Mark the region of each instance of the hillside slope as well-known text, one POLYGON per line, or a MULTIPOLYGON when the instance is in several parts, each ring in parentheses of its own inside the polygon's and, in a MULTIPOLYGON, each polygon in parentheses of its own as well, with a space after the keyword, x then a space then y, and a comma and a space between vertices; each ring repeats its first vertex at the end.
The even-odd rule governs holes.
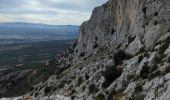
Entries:
POLYGON ((38 84, 32 89, 28 95, 32 96, 39 99, 48 96, 52 98, 57 97, 57 94, 67 96, 73 99, 88 100, 122 100, 169 100, 170 98, 169 94, 170 82, 170 45, 169 47, 170 39, 170 6, 170 0, 109 0, 108 2, 99 7, 95 8, 90 19, 82 24, 80 30, 80 35, 77 41, 68 50, 63 57, 58 58, 49 62, 48 67, 55 66, 56 68, 56 74, 52 76, 45 82, 38 84))

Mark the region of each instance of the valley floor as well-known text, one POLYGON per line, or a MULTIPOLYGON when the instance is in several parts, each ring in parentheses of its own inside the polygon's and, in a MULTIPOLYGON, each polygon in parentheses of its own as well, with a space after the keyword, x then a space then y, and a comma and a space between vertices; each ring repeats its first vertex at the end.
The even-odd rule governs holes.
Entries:
POLYGON ((25 94, 26 93, 30 90, 32 86, 41 81, 43 81, 47 80, 50 75, 54 74, 54 71, 51 71, 55 68, 46 68, 46 64, 52 59, 54 59, 59 55, 61 56, 67 49, 72 43, 75 40, 58 40, 54 41, 44 41, 40 42, 24 43, 0 44, 0 98, 3 97, 11 97, 25 94))

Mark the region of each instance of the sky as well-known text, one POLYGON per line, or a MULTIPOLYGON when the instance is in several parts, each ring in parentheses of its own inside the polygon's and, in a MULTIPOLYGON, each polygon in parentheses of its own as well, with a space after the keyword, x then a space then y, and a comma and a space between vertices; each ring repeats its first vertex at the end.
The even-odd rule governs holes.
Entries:
POLYGON ((95 7, 101 5, 107 1, 108 0, 0 0, 0 23, 9 22, 19 22, 38 23, 48 24, 63 25, 79 25, 84 21, 88 20, 90 18, 92 11, 94 8, 95 7))

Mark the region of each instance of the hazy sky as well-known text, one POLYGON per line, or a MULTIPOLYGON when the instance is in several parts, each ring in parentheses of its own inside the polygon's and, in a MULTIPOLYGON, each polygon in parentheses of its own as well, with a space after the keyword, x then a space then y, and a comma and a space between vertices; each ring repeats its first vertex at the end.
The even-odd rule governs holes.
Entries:
POLYGON ((0 22, 23 22, 36 23, 55 24, 65 24, 80 25, 83 21, 88 20, 91 14, 91 13, 95 6, 98 6, 102 4, 108 0, 0 0, 0 22))

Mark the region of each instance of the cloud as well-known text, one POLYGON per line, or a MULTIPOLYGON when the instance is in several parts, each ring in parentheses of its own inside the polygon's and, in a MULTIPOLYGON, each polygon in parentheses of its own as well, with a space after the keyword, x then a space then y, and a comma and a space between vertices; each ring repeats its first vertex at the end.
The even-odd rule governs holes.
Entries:
POLYGON ((1 0, 0 3, 0 18, 1 18, 0 22, 30 22, 37 23, 56 24, 73 24, 80 25, 83 21, 88 20, 94 7, 100 5, 108 0, 1 0))

